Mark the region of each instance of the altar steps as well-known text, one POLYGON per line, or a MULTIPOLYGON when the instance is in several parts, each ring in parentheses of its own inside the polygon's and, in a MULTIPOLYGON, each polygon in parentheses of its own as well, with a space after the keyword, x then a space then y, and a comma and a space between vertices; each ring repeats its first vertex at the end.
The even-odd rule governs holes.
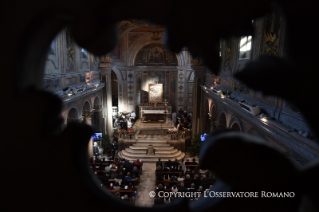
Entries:
POLYGON ((152 141, 148 140, 142 140, 138 139, 136 143, 123 150, 118 153, 119 158, 124 158, 128 160, 132 160, 134 161, 138 159, 140 159, 144 162, 157 162, 159 157, 163 161, 167 161, 169 160, 174 161, 175 159, 180 160, 184 158, 185 157, 185 153, 181 152, 182 151, 176 149, 168 144, 163 140, 152 141), (147 150, 149 145, 152 145, 155 150, 155 155, 147 155, 147 150))
MULTIPOLYGON (((158 154, 173 154, 178 152, 178 150, 173 148, 173 147, 170 149, 163 149, 153 148, 155 149, 155 153, 158 154)), ((128 148, 124 150, 127 151, 125 152, 132 154, 146 154, 147 149, 134 149, 128 148)))

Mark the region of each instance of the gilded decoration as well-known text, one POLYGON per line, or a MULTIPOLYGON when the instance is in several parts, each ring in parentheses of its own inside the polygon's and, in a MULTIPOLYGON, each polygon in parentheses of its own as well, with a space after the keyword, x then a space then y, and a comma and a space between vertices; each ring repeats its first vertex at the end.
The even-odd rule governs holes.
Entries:
POLYGON ((263 41, 261 44, 261 55, 274 56, 278 56, 278 49, 280 30, 281 20, 281 16, 280 11, 273 11, 273 12, 266 15, 263 19, 263 31, 264 29, 263 36, 263 41))
POLYGON ((149 89, 148 102, 157 103, 162 103, 163 101, 163 84, 149 84, 149 89))
POLYGON ((131 46, 134 42, 135 41, 143 35, 144 34, 129 34, 128 37, 128 46, 131 46))
POLYGON ((151 39, 156 40, 160 40, 162 37, 162 33, 156 32, 149 32, 148 34, 151 39))
POLYGON ((129 21, 122 21, 118 23, 119 27, 119 32, 122 33, 129 28, 135 26, 135 24, 134 24, 129 21))
POLYGON ((111 57, 109 56, 104 56, 106 57, 102 57, 101 60, 102 63, 110 63, 111 61, 111 57))
POLYGON ((82 112, 82 116, 83 114, 84 118, 91 118, 91 117, 93 114, 95 110, 96 109, 94 109, 90 111, 84 110, 82 112))
POLYGON ((203 63, 203 62, 202 58, 198 57, 196 57, 192 59, 191 64, 192 65, 202 65, 203 63))
POLYGON ((199 63, 198 59, 193 59, 192 62, 193 65, 197 65, 199 63))
POLYGON ((140 66, 140 65, 147 66, 158 66, 162 65, 169 66, 174 66, 178 65, 177 60, 176 54, 173 53, 166 49, 165 49, 163 44, 149 44, 141 49, 137 54, 135 58, 135 65, 140 66))
POLYGON ((268 33, 266 34, 264 34, 264 39, 266 44, 265 47, 264 52, 263 50, 262 55, 274 56, 278 56, 277 49, 277 45, 275 44, 277 37, 276 39, 276 34, 268 33))
POLYGON ((118 26, 120 33, 122 33, 128 29, 135 26, 138 26, 150 28, 162 28, 161 26, 151 23, 145 20, 129 19, 131 20, 126 20, 118 22, 118 26))

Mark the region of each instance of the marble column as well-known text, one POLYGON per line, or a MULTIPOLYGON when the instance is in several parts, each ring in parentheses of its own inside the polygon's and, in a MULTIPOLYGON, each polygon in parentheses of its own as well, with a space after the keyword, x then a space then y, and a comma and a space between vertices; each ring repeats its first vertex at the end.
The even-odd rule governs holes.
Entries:
POLYGON ((205 67, 197 66, 192 66, 192 67, 194 71, 193 98, 193 102, 192 127, 192 131, 193 133, 197 133, 201 132, 203 120, 200 120, 202 112, 201 113, 202 101, 202 96, 200 84, 201 86, 204 82, 205 75, 206 69, 205 67))
MULTIPOLYGON (((94 109, 90 111, 82 111, 83 119, 83 123, 84 123, 91 126, 92 124, 92 114, 94 113, 94 109)), ((89 158, 93 157, 93 141, 91 136, 89 143, 88 144, 88 154, 89 158)))
POLYGON ((94 130, 94 132, 100 133, 104 131, 102 130, 103 124, 103 116, 102 105, 94 105, 94 112, 92 116, 92 126, 94 130))
POLYGON ((107 74, 107 84, 106 82, 107 88, 107 117, 106 115, 107 121, 107 133, 111 138, 112 134, 113 126, 112 109, 112 93, 111 78, 111 74, 110 72, 108 76, 107 74))
POLYGON ((216 121, 216 117, 217 119, 216 115, 211 115, 209 112, 210 126, 210 131, 214 131, 212 130, 216 129, 216 124, 215 126, 216 121))
POLYGON ((100 63, 100 66, 102 82, 105 84, 105 88, 102 89, 103 92, 102 93, 103 119, 103 129, 102 131, 103 135, 108 134, 110 134, 110 130, 112 129, 112 99, 111 80, 111 75, 110 62, 111 61, 107 62, 100 63))

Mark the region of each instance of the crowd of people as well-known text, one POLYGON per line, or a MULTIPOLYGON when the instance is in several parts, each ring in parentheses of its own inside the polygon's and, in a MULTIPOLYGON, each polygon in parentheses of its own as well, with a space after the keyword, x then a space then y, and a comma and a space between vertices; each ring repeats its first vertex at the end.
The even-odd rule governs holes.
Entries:
POLYGON ((159 159, 156 164, 156 192, 157 194, 154 200, 154 206, 169 203, 174 200, 174 197, 163 197, 163 195, 159 195, 159 192, 181 192, 179 193, 191 192, 195 194, 187 198, 191 200, 196 200, 207 190, 211 189, 215 181, 213 174, 207 171, 199 169, 196 160, 194 159, 191 161, 187 160, 184 162, 183 160, 179 162, 176 159, 174 162, 170 161, 170 160, 164 163, 161 162, 161 159, 159 159))
POLYGON ((177 122, 177 130, 180 131, 178 130, 191 129, 192 127, 192 121, 190 115, 185 112, 187 111, 183 111, 182 108, 178 111, 177 122))
POLYGON ((132 203, 135 199, 137 188, 139 182, 139 178, 141 174, 143 163, 139 159, 135 161, 129 161, 124 159, 120 160, 116 158, 112 161, 103 161, 98 159, 93 162, 91 160, 91 168, 93 169, 94 173, 99 179, 101 183, 101 186, 104 186, 116 196, 121 198, 125 201, 132 203))
POLYGON ((136 113, 133 111, 128 115, 124 115, 122 114, 118 117, 114 118, 113 124, 115 128, 117 128, 121 130, 121 129, 128 130, 128 128, 132 128, 133 124, 135 121, 136 117, 136 113))

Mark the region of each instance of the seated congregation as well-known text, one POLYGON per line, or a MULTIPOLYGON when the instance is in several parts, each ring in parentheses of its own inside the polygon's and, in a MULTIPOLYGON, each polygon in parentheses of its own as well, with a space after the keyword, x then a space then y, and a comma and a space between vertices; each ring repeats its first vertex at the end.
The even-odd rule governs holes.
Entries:
POLYGON ((124 159, 120 160, 117 157, 113 160, 102 160, 98 159, 94 161, 91 160, 90 163, 91 168, 100 181, 101 185, 116 196, 129 203, 133 205, 136 195, 137 191, 137 187, 139 183, 139 178, 141 174, 142 170, 143 163, 139 160, 135 161, 129 161, 124 159))
POLYGON ((154 201, 154 206, 165 204, 169 203, 175 199, 174 197, 164 197, 164 192, 173 192, 175 193, 180 192, 180 194, 188 192, 192 192, 194 194, 190 196, 184 196, 191 200, 197 200, 201 196, 203 196, 204 191, 212 188, 215 182, 215 178, 212 173, 211 173, 206 170, 200 170, 198 164, 194 158, 191 163, 189 160, 177 162, 179 161, 175 160, 174 162, 170 161, 170 160, 164 163, 161 162, 161 159, 159 159, 156 164, 156 179, 155 183, 156 187, 156 195, 154 201))

